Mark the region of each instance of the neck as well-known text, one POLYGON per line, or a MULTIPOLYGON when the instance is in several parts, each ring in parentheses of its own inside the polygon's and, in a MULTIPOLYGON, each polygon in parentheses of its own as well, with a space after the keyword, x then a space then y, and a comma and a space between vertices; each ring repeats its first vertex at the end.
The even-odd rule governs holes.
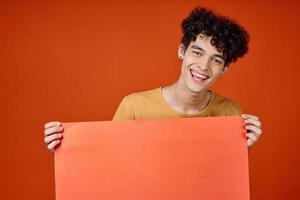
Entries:
POLYGON ((196 93, 192 91, 185 87, 177 81, 176 83, 165 88, 165 97, 170 106, 174 109, 184 113, 190 114, 201 111, 207 104, 209 100, 210 96, 210 92, 206 89, 204 89, 201 91, 196 93))

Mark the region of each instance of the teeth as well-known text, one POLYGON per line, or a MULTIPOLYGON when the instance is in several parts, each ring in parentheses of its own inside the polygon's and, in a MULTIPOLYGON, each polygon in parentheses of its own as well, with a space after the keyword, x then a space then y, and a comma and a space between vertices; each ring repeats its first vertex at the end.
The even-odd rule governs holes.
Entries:
POLYGON ((205 79, 209 78, 208 77, 208 76, 201 74, 200 74, 193 70, 191 70, 191 73, 198 78, 205 79))

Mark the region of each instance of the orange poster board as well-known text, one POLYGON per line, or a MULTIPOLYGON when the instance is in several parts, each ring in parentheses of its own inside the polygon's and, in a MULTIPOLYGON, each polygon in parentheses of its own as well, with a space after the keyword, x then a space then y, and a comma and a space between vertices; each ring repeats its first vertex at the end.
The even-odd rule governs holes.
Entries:
POLYGON ((212 118, 192 118, 165 120, 133 121, 125 121, 113 122, 109 121, 97 122, 64 123, 64 136, 61 146, 55 151, 55 170, 56 200, 155 200, 249 200, 248 155, 243 120, 239 117, 214 117, 212 118))

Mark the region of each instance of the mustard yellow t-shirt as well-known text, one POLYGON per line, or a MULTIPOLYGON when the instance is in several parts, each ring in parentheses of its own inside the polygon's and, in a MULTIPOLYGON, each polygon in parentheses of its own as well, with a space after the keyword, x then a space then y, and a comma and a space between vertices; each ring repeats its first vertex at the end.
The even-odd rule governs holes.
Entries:
POLYGON ((155 89, 137 93, 134 93, 123 98, 114 116, 113 120, 136 120, 159 119, 177 118, 186 117, 206 117, 223 116, 227 116, 240 115, 241 111, 239 105, 233 101, 217 94, 213 92, 212 93, 209 101, 205 108, 200 111, 201 112, 191 114, 181 113, 173 109, 166 101, 162 93, 162 88, 155 89))

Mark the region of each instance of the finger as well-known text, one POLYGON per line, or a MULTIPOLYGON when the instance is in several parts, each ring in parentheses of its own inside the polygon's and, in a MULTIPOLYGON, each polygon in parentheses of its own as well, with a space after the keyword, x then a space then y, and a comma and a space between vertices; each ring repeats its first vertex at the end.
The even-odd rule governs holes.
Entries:
POLYGON ((252 118, 248 118, 243 121, 247 124, 251 124, 254 125, 258 127, 261 127, 261 122, 258 120, 256 120, 252 118))
POLYGON ((255 134, 251 133, 247 133, 246 135, 248 138, 249 139, 255 142, 256 140, 257 142, 258 138, 255 134))
POLYGON ((49 122, 44 125, 44 128, 47 129, 51 127, 60 126, 61 126, 61 123, 57 121, 52 121, 54 122, 49 122))
POLYGON ((63 131, 63 127, 52 127, 44 130, 44 135, 46 136, 50 135, 54 133, 62 132, 63 131))
POLYGON ((250 147, 255 143, 255 142, 250 139, 248 139, 247 142, 247 146, 250 147))
POLYGON ((252 133, 246 134, 247 138, 248 137, 247 141, 247 145, 250 146, 251 146, 257 141, 257 137, 252 133))
POLYGON ((262 134, 262 130, 260 128, 253 125, 248 125, 244 128, 247 130, 248 130, 253 133, 257 135, 258 136, 260 136, 262 134))
POLYGON ((45 143, 49 144, 50 143, 55 140, 62 138, 62 134, 53 134, 49 136, 46 136, 44 139, 45 143))
POLYGON ((256 120, 260 120, 259 119, 257 116, 248 114, 242 114, 242 118, 247 119, 248 118, 252 118, 256 120))
POLYGON ((60 140, 56 140, 54 141, 53 141, 47 146, 48 150, 52 151, 53 152, 55 147, 57 147, 57 146, 60 142, 60 140))

